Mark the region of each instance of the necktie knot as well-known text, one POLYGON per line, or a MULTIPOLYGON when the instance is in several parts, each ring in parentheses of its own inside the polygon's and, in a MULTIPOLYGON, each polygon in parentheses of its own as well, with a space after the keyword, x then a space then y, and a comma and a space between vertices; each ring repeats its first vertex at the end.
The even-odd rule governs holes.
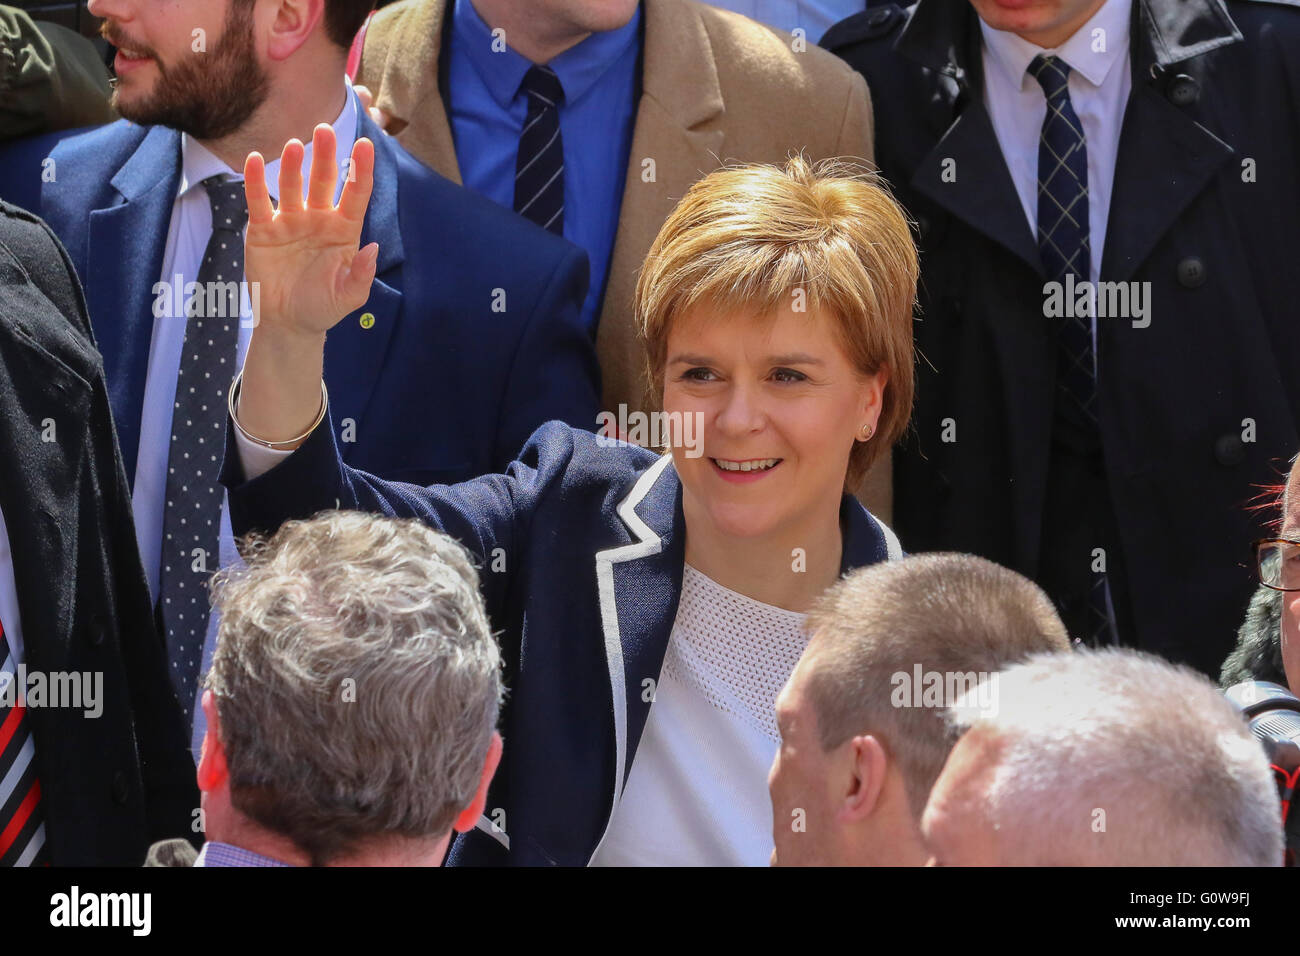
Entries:
POLYGON ((535 108, 556 107, 563 101, 564 93, 559 79, 554 70, 547 66, 533 65, 526 73, 520 85, 520 90, 530 98, 530 107, 535 108))
POLYGON ((223 180, 219 175, 202 180, 202 184, 208 195, 212 213, 213 231, 228 231, 242 234, 248 215, 243 182, 239 180, 223 180))
POLYGON ((1028 72, 1035 78, 1042 88, 1048 101, 1053 102, 1068 94, 1068 78, 1071 71, 1070 65, 1057 56, 1045 56, 1041 54, 1035 57, 1028 68, 1028 72))

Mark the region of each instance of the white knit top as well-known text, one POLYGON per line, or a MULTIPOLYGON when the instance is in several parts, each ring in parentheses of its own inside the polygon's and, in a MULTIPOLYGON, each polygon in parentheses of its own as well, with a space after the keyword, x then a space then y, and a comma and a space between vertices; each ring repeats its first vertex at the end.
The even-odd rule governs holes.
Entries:
POLYGON ((774 714, 775 700, 807 644, 802 629, 804 615, 764 604, 721 586, 688 564, 685 568, 681 599, 647 722, 636 751, 624 793, 591 865, 768 865, 772 847, 772 814, 766 779, 780 741, 774 714))

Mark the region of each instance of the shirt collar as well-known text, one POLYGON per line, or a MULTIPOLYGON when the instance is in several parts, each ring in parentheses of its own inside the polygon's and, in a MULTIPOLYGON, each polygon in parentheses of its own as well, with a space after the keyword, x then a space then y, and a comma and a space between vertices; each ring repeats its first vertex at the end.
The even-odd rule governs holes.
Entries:
POLYGON ((292 866, 277 859, 229 844, 213 841, 207 841, 203 845, 193 865, 197 867, 287 867, 292 866))
MULTIPOLYGON (((181 139, 182 170, 177 195, 182 196, 211 176, 220 175, 242 181, 242 169, 237 172, 215 155, 196 139, 183 133, 181 139)), ((339 115, 332 124, 336 140, 336 159, 339 169, 339 183, 336 192, 336 201, 345 178, 347 160, 350 156, 356 137, 358 124, 356 102, 351 83, 345 76, 346 92, 344 105, 339 115)), ((269 194, 274 201, 280 200, 278 180, 280 159, 278 155, 266 162, 265 175, 269 194)), ((306 141, 303 165, 304 191, 307 187, 312 151, 312 142, 306 141)))
MULTIPOLYGON (((503 110, 508 109, 518 93, 525 73, 534 64, 506 44, 499 52, 493 50, 493 33, 469 0, 455 0, 453 11, 453 29, 472 65, 493 98, 503 110)), ((564 92, 566 105, 578 102, 615 63, 623 59, 639 37, 641 10, 639 4, 630 22, 615 30, 596 32, 554 58, 548 65, 556 72, 564 92)))
POLYGON ((1131 5, 1133 0, 1106 0, 1094 15, 1061 45, 1053 50, 1045 50, 1011 32, 994 30, 981 19, 980 28, 988 58, 1014 88, 1023 89, 1025 83, 1033 81, 1027 72, 1030 62, 1041 53, 1051 53, 1061 58, 1094 87, 1100 87, 1115 63, 1121 61, 1128 49, 1131 5), (1105 31, 1097 35, 1105 40, 1105 50, 1094 50, 1094 33, 1098 30, 1105 31))

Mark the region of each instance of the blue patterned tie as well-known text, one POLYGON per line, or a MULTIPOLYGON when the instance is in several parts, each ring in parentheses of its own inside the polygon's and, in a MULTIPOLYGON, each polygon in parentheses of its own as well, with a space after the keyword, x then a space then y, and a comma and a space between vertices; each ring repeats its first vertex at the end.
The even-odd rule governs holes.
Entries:
POLYGON ((199 669, 210 611, 206 581, 219 567, 219 539, 223 494, 218 479, 224 445, 226 391, 234 374, 240 317, 240 284, 243 279, 243 231, 247 214, 242 181, 212 177, 203 181, 211 205, 213 228, 196 280, 204 295, 191 300, 176 386, 164 511, 160 601, 173 686, 188 723, 192 718, 199 669))
MULTIPOLYGON (((1040 136, 1038 163, 1038 243, 1041 261, 1047 280, 1065 283, 1067 274, 1074 274, 1076 283, 1090 279, 1090 253, 1087 157, 1084 133, 1068 94, 1069 65, 1055 56, 1037 55, 1027 70, 1040 83, 1046 96, 1047 110, 1040 136)), ((1086 422, 1095 423, 1095 370, 1091 315, 1065 317, 1058 329, 1058 383, 1086 422)))
POLYGON ((559 105, 563 100, 563 90, 557 75, 550 67, 533 65, 525 75, 519 89, 528 96, 528 109, 518 149, 514 199, 514 210, 539 225, 559 235, 563 235, 564 189, 564 154, 558 114, 559 105))

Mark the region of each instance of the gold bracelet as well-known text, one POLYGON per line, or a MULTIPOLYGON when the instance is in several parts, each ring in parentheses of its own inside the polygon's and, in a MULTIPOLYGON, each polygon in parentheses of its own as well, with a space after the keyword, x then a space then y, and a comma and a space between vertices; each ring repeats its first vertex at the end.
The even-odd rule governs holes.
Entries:
POLYGON ((322 377, 321 383, 321 403, 319 412, 315 420, 305 433, 295 438, 283 441, 269 441, 253 435, 244 428, 239 421, 237 413, 237 401, 242 382, 242 368, 232 382, 228 396, 228 408, 231 420, 242 436, 252 442, 272 450, 292 450, 308 438, 325 418, 328 402, 328 393, 322 377))

